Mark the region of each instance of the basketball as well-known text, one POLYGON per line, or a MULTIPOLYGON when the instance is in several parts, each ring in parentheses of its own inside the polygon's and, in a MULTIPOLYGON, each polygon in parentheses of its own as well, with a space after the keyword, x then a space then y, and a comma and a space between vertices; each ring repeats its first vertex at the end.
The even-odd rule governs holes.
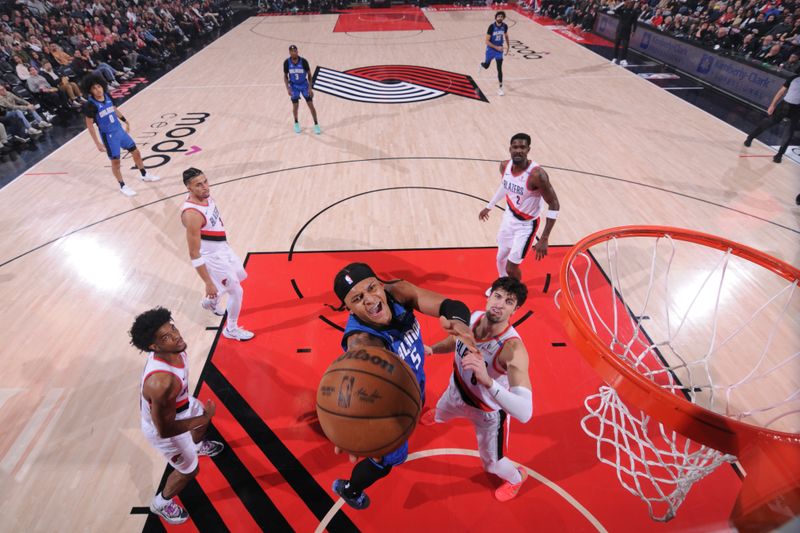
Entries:
POLYGON ((415 376, 408 365, 391 352, 381 348, 369 346, 356 348, 345 353, 334 360, 321 378, 317 393, 316 408, 319 421, 327 438, 344 451, 356 456, 377 457, 382 456, 400 447, 407 439, 416 425, 421 409, 421 393, 415 376))

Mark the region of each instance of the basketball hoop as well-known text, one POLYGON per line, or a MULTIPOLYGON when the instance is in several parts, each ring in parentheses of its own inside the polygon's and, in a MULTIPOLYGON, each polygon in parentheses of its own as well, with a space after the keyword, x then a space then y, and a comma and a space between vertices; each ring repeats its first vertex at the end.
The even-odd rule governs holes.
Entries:
POLYGON ((746 474, 731 519, 739 531, 773 529, 800 513, 800 270, 759 251, 722 238, 685 229, 629 225, 593 233, 576 244, 563 261, 556 300, 570 338, 607 384, 584 401, 589 414, 580 422, 585 432, 596 440, 598 460, 615 467, 622 486, 645 501, 652 519, 663 521, 672 519, 693 485, 723 463, 738 461, 746 474))

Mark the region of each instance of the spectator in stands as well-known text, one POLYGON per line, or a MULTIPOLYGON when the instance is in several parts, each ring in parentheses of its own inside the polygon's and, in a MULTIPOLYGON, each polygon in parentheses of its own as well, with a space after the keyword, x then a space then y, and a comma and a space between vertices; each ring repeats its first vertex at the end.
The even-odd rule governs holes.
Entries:
POLYGON ((28 89, 35 98, 45 107, 53 111, 68 104, 59 94, 59 90, 51 85, 45 77, 43 77, 35 67, 31 66, 29 69, 30 76, 26 82, 28 89))
POLYGON ((41 133, 41 128, 48 128, 52 126, 49 122, 45 121, 37 112, 33 105, 21 98, 8 91, 5 86, 0 85, 0 111, 4 111, 6 117, 10 116, 14 116, 20 119, 23 123, 27 134, 34 135, 41 133), (26 112, 32 116, 34 123, 31 123, 26 117, 26 112))
POLYGON ((770 48, 767 53, 757 59, 759 59, 765 63, 776 66, 782 64, 786 58, 783 53, 781 43, 774 43, 770 48))
POLYGON ((780 67, 783 69, 796 74, 800 73, 800 53, 794 52, 789 56, 788 60, 781 64, 780 67))
POLYGON ((53 44, 50 48, 52 56, 59 65, 63 66, 67 66, 71 64, 74 59, 68 54, 57 44, 53 44))
POLYGON ((28 67, 23 61, 21 56, 17 55, 13 59, 15 66, 15 71, 16 75, 21 81, 25 82, 30 75, 28 71, 28 67))
POLYGON ((745 57, 749 57, 756 53, 759 44, 755 34, 749 32, 743 39, 741 43, 736 47, 736 52, 741 55, 745 57))
POLYGON ((70 81, 67 76, 60 75, 53 71, 52 63, 46 62, 38 73, 46 79, 51 86, 57 88, 65 101, 71 107, 77 108, 86 102, 77 83, 70 81))
MULTIPOLYGON (((5 116, 0 115, 0 122, 5 128, 10 137, 11 141, 17 144, 26 144, 31 140, 26 132, 24 123, 18 117, 13 115, 5 116)), ((41 132, 38 133, 40 136, 41 132)))

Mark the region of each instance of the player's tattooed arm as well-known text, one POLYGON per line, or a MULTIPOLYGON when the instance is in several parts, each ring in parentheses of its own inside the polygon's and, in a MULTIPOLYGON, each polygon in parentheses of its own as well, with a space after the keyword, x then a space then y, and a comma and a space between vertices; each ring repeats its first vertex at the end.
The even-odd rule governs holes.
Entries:
POLYGON ((382 348, 386 348, 384 342, 379 338, 365 332, 357 332, 348 336, 347 341, 347 345, 348 351, 361 346, 374 346, 382 348))

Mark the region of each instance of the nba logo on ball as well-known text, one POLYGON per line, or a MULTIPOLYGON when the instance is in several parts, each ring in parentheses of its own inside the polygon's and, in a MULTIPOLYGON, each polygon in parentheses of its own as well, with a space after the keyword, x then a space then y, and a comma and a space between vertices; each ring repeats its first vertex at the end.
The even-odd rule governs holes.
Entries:
POLYGON ((397 449, 406 441, 416 425, 421 409, 421 394, 417 378, 407 364, 394 353, 375 346, 363 346, 349 351, 334 360, 321 378, 317 393, 317 414, 320 425, 327 438, 342 450, 356 456, 379 457, 397 449))
POLYGON ((344 376, 342 379, 339 390, 338 399, 338 403, 339 407, 346 408, 350 408, 350 401, 352 393, 352 388, 355 378, 351 376, 344 376))

